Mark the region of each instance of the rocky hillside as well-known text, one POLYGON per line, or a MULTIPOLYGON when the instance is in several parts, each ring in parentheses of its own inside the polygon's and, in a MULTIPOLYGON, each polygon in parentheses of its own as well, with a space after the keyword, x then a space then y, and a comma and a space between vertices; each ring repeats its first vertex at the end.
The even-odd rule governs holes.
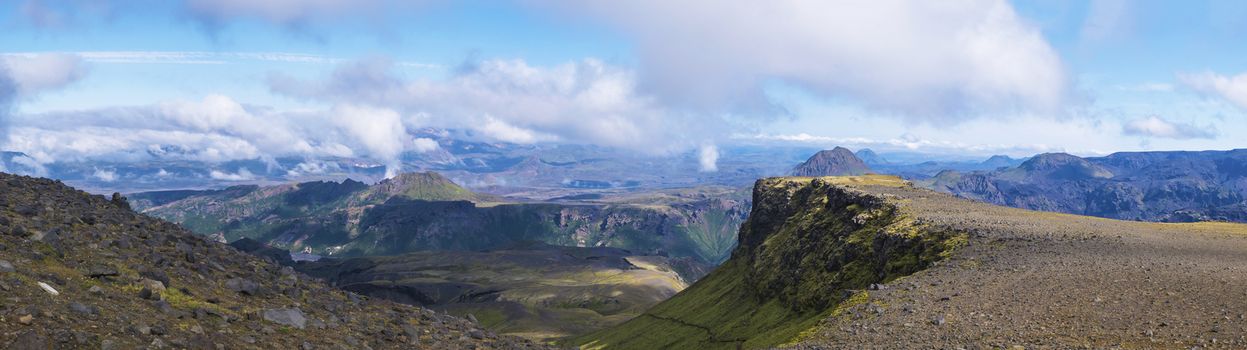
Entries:
POLYGON ((1044 154, 1036 156, 1018 166, 991 171, 960 172, 946 171, 927 181, 921 182, 924 186, 960 196, 1013 207, 1133 220, 1177 222, 1204 221, 1224 221, 1247 222, 1247 150, 1230 151, 1117 153, 1104 157, 1082 158, 1066 154, 1044 154))
POLYGON ((0 295, 0 345, 10 349, 78 348, 105 349, 170 348, 189 349, 249 349, 253 348, 314 349, 418 348, 501 349, 541 347, 523 339, 495 335, 472 322, 418 307, 368 299, 342 291, 289 269, 190 233, 176 225, 134 213, 124 198, 115 195, 111 200, 75 190, 56 181, 0 174, 0 295))
POLYGON ((920 270, 947 256, 951 251, 965 243, 966 234, 954 231, 931 229, 899 212, 894 203, 842 185, 842 181, 857 181, 888 186, 900 186, 904 182, 892 177, 871 176, 862 178, 822 178, 795 180, 781 178, 758 180, 754 190, 754 207, 747 222, 741 228, 738 246, 728 261, 686 290, 622 325, 576 339, 575 343, 591 349, 715 349, 764 348, 787 342, 818 323, 852 295, 849 291, 865 289, 872 284, 887 282, 920 270))
POLYGON ((425 307, 479 320, 482 325, 503 334, 516 335, 543 341, 583 334, 623 322, 687 287, 687 282, 675 271, 681 267, 666 257, 639 256, 622 249, 563 247, 535 244, 505 250, 482 252, 420 252, 397 256, 330 259, 297 264, 297 270, 321 277, 341 288, 362 294, 425 307))
POLYGON ((225 242, 248 238, 292 251, 334 256, 390 255, 429 250, 496 250, 524 242, 537 241, 555 245, 590 247, 604 246, 628 249, 641 254, 691 258, 702 264, 717 264, 726 259, 734 245, 736 230, 748 210, 748 201, 727 192, 726 197, 666 196, 663 202, 498 203, 499 199, 473 193, 433 173, 402 175, 372 186, 349 180, 344 182, 313 182, 266 187, 247 186, 193 194, 145 193, 131 196, 153 206, 143 207, 142 212, 181 224, 194 231, 225 242))
POLYGON ((791 173, 794 176, 827 176, 860 175, 865 174, 870 172, 870 168, 863 160, 858 158, 852 151, 842 147, 837 147, 831 150, 827 150, 819 151, 803 163, 794 168, 791 173))
POLYGON ((730 261, 680 294, 622 325, 576 339, 587 348, 626 349, 682 348, 723 349, 780 347, 805 349, 868 348, 1237 348, 1247 347, 1246 280, 1237 276, 1247 270, 1247 225, 1223 223, 1159 224, 1030 211, 985 204, 918 188, 893 177, 867 177, 766 179, 758 181, 753 210, 730 261))

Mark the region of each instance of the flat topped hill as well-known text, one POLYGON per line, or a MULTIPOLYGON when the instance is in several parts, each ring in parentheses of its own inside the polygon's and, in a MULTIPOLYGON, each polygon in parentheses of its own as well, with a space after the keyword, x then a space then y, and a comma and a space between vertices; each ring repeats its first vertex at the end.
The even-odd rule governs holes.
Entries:
POLYGON ((57 181, 0 174, 0 297, 0 347, 11 349, 125 349, 154 348, 199 349, 359 349, 376 348, 501 349, 542 347, 517 338, 495 335, 475 323, 422 308, 360 297, 331 287, 325 283, 220 243, 210 242, 174 224, 137 214, 119 197, 110 200, 73 189, 57 181))
POLYGON ((679 294, 626 324, 577 340, 590 347, 612 349, 680 347, 715 348, 763 348, 773 346, 803 348, 1007 348, 1018 344, 1027 348, 1189 348, 1195 346, 1237 348, 1247 347, 1247 225, 1220 223, 1144 223, 998 207, 914 187, 900 179, 884 176, 826 178, 776 178, 759 180, 754 191, 754 210, 740 232, 740 246, 726 264, 679 294), (670 334, 693 340, 671 342, 670 334))
POLYGON ((484 197, 460 186, 449 179, 436 172, 417 172, 413 173, 403 173, 382 181, 364 191, 359 196, 366 202, 382 202, 393 197, 402 197, 413 200, 444 201, 462 200, 471 201, 478 201, 484 197))

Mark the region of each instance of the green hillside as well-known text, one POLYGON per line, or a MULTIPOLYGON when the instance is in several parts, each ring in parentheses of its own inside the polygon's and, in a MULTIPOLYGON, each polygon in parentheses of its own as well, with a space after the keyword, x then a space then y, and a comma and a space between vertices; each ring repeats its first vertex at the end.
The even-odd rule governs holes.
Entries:
POLYGON ((837 309, 861 298, 861 293, 850 292, 866 289, 870 284, 886 282, 915 272, 944 257, 945 253, 964 243, 966 235, 927 228, 902 215, 895 206, 877 197, 863 194, 842 185, 850 181, 860 185, 901 186, 905 183, 892 177, 868 176, 852 178, 787 178, 759 180, 754 191, 754 207, 749 219, 741 228, 740 243, 729 260, 712 273, 681 293, 622 325, 575 339, 569 343, 592 349, 713 349, 766 348, 791 341, 837 309))

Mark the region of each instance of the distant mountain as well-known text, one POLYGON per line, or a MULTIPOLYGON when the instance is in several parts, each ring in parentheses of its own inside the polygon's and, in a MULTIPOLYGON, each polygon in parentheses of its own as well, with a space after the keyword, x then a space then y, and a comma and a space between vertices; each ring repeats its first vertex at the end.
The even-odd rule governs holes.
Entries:
POLYGON ((468 251, 501 249, 520 242, 535 241, 556 245, 592 247, 604 246, 628 249, 643 255, 661 255, 690 258, 701 264, 714 265, 726 259, 735 242, 736 230, 748 209, 747 191, 719 192, 709 196, 695 189, 686 194, 663 194, 651 199, 620 202, 521 203, 469 191, 439 174, 431 173, 403 174, 371 186, 355 181, 332 182, 320 181, 272 186, 240 186, 194 193, 174 192, 137 193, 129 196, 137 209, 147 214, 177 222, 191 230, 229 243, 245 237, 289 251, 335 256, 391 255, 419 251, 446 250, 468 251))
POLYGON ((1001 167, 1011 167, 1019 165, 1027 159, 1017 159, 1004 155, 994 155, 979 164, 989 168, 984 170, 992 170, 1001 167))
POLYGON ((866 164, 871 166, 878 165, 883 165, 891 163, 887 159, 877 154, 873 150, 866 148, 868 149, 862 149, 855 152, 855 156, 859 158, 866 164))
POLYGON ((946 171, 923 183, 930 188, 988 202, 1022 208, 1134 220, 1179 222, 1209 220, 1247 222, 1247 150, 1194 152, 1124 152, 1102 157, 1083 158, 1063 153, 1040 154, 1017 166, 988 171, 961 172, 946 171))
POLYGON ((480 201, 489 197, 487 196, 479 195, 462 187, 436 172, 420 172, 416 173, 404 173, 382 181, 373 186, 359 188, 364 190, 357 196, 363 201, 369 203, 380 203, 395 197, 399 197, 414 200, 437 201, 480 201))
POLYGON ((831 150, 827 150, 819 151, 803 163, 794 168, 791 172, 793 176, 829 176, 860 175, 865 174, 870 172, 870 167, 847 148, 837 147, 831 150))
POLYGON ((995 155, 981 162, 975 161, 925 161, 917 163, 904 163, 900 162, 878 163, 867 162, 875 173, 895 175, 912 180, 921 180, 930 178, 942 171, 950 170, 960 172, 993 170, 1003 167, 1014 167, 1019 165, 1027 159, 1017 159, 1002 155, 995 155))

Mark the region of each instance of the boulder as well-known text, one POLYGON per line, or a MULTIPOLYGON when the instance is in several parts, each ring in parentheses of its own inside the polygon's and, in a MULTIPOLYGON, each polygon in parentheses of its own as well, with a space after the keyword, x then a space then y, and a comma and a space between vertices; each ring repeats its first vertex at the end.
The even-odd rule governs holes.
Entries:
POLYGON ((300 329, 304 329, 306 325, 307 320, 302 311, 298 308, 287 308, 283 309, 267 309, 262 312, 262 316, 264 320, 275 323, 300 329))
POLYGON ((260 290, 261 286, 257 283, 248 279, 238 278, 232 278, 227 280, 225 284, 226 288, 235 292, 247 295, 258 295, 260 290))

